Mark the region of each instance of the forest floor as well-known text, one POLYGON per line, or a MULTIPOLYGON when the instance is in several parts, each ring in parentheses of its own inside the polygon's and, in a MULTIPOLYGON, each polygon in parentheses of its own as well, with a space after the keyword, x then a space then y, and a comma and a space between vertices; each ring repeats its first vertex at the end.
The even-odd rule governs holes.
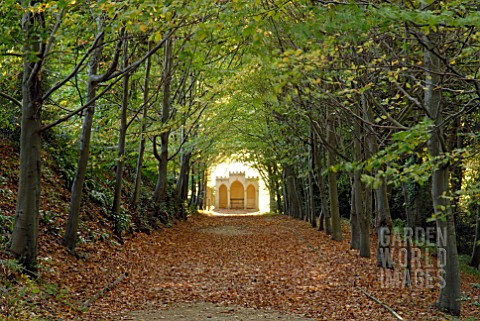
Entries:
MULTIPOLYGON (((89 256, 84 263, 65 257, 69 264, 61 264, 63 271, 57 270, 57 277, 65 284, 69 284, 70 301, 84 302, 95 297, 97 292, 121 279, 111 290, 91 303, 87 311, 80 314, 72 312, 78 319, 101 320, 218 320, 396 320, 388 310, 367 296, 365 291, 390 307, 406 320, 448 320, 445 315, 432 308, 438 293, 437 286, 424 279, 421 284, 407 289, 400 283, 388 285, 382 280, 383 270, 376 266, 372 244, 372 259, 360 258, 356 251, 349 250, 348 226, 344 226, 344 242, 334 242, 324 233, 311 228, 308 223, 281 215, 247 216, 216 216, 201 214, 149 235, 142 234, 130 240, 114 251, 100 248, 89 256)), ((462 280, 462 289, 469 298, 463 305, 463 320, 478 320, 479 310, 477 305, 480 292, 474 281, 465 276, 462 280)), ((65 318, 65 311, 58 307, 50 311, 58 318, 65 318)), ((435 275, 431 268, 428 273, 435 275)))
MULTIPOLYGON (((228 211, 219 215, 207 213, 190 216, 187 221, 180 221, 147 234, 125 235, 123 245, 110 235, 111 227, 106 224, 99 206, 89 202, 84 203, 80 228, 81 235, 75 256, 70 255, 61 244, 68 206, 69 194, 57 172, 46 165, 43 176, 42 210, 40 224, 39 251, 39 267, 40 277, 36 282, 25 278, 11 267, 4 243, 0 248, 0 320, 165 320, 214 321, 237 320, 395 320, 389 311, 366 294, 373 296, 390 307, 406 320, 452 320, 432 307, 438 294, 437 271, 431 263, 436 260, 422 250, 412 288, 403 287, 400 249, 395 245, 393 258, 398 266, 394 272, 386 272, 376 266, 374 236, 372 236, 371 259, 360 258, 357 252, 349 249, 350 230, 348 224, 343 225, 343 242, 334 242, 324 233, 310 227, 308 223, 282 215, 235 215, 228 211), (384 280, 386 273, 394 277, 389 281, 384 280)), ((1 194, 0 213, 12 223, 15 210, 16 181, 18 166, 18 154, 12 147, 0 145, 0 190, 1 194)), ((462 274, 462 320, 480 320, 480 279, 462 274)), ((3 231, 2 240, 9 233, 3 231)))

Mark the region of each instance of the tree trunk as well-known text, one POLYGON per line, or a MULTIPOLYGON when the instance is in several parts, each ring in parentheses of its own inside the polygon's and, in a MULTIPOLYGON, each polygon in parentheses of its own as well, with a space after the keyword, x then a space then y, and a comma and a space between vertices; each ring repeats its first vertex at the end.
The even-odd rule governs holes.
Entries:
POLYGON ((373 226, 372 217, 373 219, 373 203, 374 199, 373 195, 373 191, 371 187, 364 185, 364 195, 365 219, 369 227, 368 226, 369 230, 374 227, 373 226))
POLYGON ((308 193, 307 198, 310 205, 309 212, 308 210, 310 223, 313 228, 317 228, 317 219, 315 209, 316 211, 315 202, 314 189, 315 179, 314 175, 315 169, 315 137, 314 139, 315 134, 313 128, 313 123, 310 126, 310 136, 309 147, 310 145, 309 152, 309 167, 308 178, 308 193))
POLYGON ((357 217, 359 225, 359 230, 360 236, 359 243, 360 256, 363 257, 370 258, 370 222, 369 217, 366 206, 364 206, 364 195, 363 191, 364 189, 363 184, 361 181, 360 170, 355 170, 354 176, 354 180, 355 198, 354 200, 357 213, 357 217))
POLYGON ((176 187, 179 200, 184 201, 186 201, 188 193, 188 185, 190 169, 190 163, 191 153, 186 153, 181 157, 180 172, 177 181, 176 187))
POLYGON ((277 213, 279 210, 278 205, 276 202, 276 196, 278 192, 274 189, 276 189, 276 182, 275 184, 276 177, 274 177, 273 167, 269 164, 266 165, 268 178, 269 199, 270 203, 269 204, 271 213, 277 213))
POLYGON ((206 171, 205 169, 201 169, 199 173, 198 186, 198 190, 197 194, 196 201, 197 208, 203 210, 205 206, 203 205, 208 206, 208 204, 204 205, 206 195, 206 190, 207 186, 206 185, 207 183, 205 178, 206 176, 206 171))
MULTIPOLYGON (((93 103, 86 109, 83 123, 80 144, 79 158, 77 164, 77 169, 71 190, 71 199, 68 219, 63 242, 69 251, 73 252, 76 245, 82 195, 84 182, 87 170, 87 165, 89 157, 91 136, 91 132, 96 103, 93 103)), ((97 75, 98 67, 102 57, 103 39, 103 34, 91 59, 88 75, 87 86, 87 101, 93 100, 96 95, 97 83, 93 78, 97 75)), ((98 22, 98 33, 103 33, 103 23, 99 17, 98 22)))
MULTIPOLYGON (((370 258, 370 227, 369 216, 364 205, 364 186, 361 180, 361 169, 354 169, 353 180, 354 199, 351 201, 355 203, 355 208, 357 216, 359 231, 359 244, 360 256, 363 257, 370 258)), ((355 161, 359 162, 363 161, 362 144, 362 132, 361 127, 358 121, 354 121, 354 149, 355 161)), ((362 95, 362 102, 365 102, 364 98, 362 95)))
POLYGON ((309 195, 308 189, 308 185, 305 180, 304 178, 300 179, 301 193, 302 198, 303 202, 301 200, 300 202, 302 209, 302 215, 300 218, 305 221, 308 222, 310 215, 309 216, 310 211, 310 207, 309 198, 308 193, 309 195))
POLYGON ((386 178, 381 178, 381 182, 375 190, 376 208, 376 225, 378 237, 377 252, 377 266, 380 266, 384 268, 393 268, 393 262, 391 256, 391 241, 392 221, 390 212, 386 182, 386 178))
POLYGON ((480 206, 477 204, 476 229, 475 237, 472 255, 469 264, 471 266, 478 269, 480 264, 480 206))
POLYGON ((161 149, 158 160, 158 176, 156 185, 154 193, 154 200, 158 203, 165 203, 167 199, 167 180, 168 170, 167 172, 168 166, 168 151, 169 131, 165 132, 160 135, 161 145, 161 149))
MULTIPOLYGON (((426 219, 434 212, 433 205, 433 201, 431 191, 432 188, 431 183, 432 185, 431 178, 428 182, 422 185, 415 183, 415 190, 414 209, 412 221, 415 227, 426 227, 426 219)), ((418 235, 421 240, 424 236, 422 230, 422 235, 418 235)))
POLYGON ((197 174, 197 173, 195 169, 195 164, 192 164, 191 167, 191 176, 190 174, 191 180, 191 197, 189 201, 189 205, 196 205, 197 201, 197 185, 198 183, 195 177, 197 174))
POLYGON ((294 189, 295 191, 293 197, 297 198, 298 199, 294 202, 298 204, 297 206, 296 204, 296 218, 302 220, 306 219, 305 218, 305 204, 304 200, 305 192, 305 185, 303 179, 298 178, 297 175, 297 171, 294 166, 293 168, 292 166, 293 170, 294 168, 292 177, 293 179, 293 183, 295 187, 294 189))
POLYGON ((273 171, 275 179, 274 180, 274 188, 276 197, 277 209, 277 213, 281 213, 284 207, 283 203, 285 202, 285 196, 283 193, 282 185, 279 180, 280 175, 279 172, 277 163, 273 163, 273 171))
MULTIPOLYGON (((464 174, 462 165, 463 161, 461 157, 451 164, 451 171, 450 182, 452 194, 452 199, 451 204, 454 215, 455 224, 457 224, 459 217, 459 210, 460 194, 456 193, 456 192, 461 190, 462 186, 463 178, 464 174)), ((450 150, 457 149, 461 150, 464 146, 463 138, 465 133, 462 133, 462 117, 456 117, 454 125, 454 129, 451 135, 452 138, 450 143, 451 147, 450 150)))
POLYGON ((351 188, 351 207, 350 224, 351 230, 350 245, 350 249, 356 249, 356 250, 360 249, 360 240, 359 219, 359 208, 357 208, 357 204, 356 199, 362 197, 361 194, 357 196, 357 192, 355 189, 355 183, 352 179, 351 188))
MULTIPOLYGON (((139 148, 136 169, 135 182, 132 202, 134 207, 137 206, 140 194, 142 178, 143 157, 144 155, 146 138, 145 140, 146 122, 148 111, 148 107, 147 105, 149 97, 149 81, 151 66, 151 57, 149 57, 146 62, 146 68, 144 82, 143 108, 142 115, 142 119, 139 148)), ((149 41, 148 46, 148 52, 151 48, 151 44, 149 41)))
MULTIPOLYGON (((361 169, 354 169, 354 188, 356 197, 354 199, 356 206, 360 237, 360 256, 363 257, 370 258, 370 212, 367 212, 367 207, 364 202, 364 185, 361 181, 361 169)), ((356 139, 354 139, 355 160, 359 162, 363 161, 362 145, 364 146, 362 126, 355 120, 354 129, 356 139)), ((366 96, 362 95, 362 105, 366 105, 365 97, 366 96)), ((357 111, 361 114, 362 107, 357 111)))
MULTIPOLYGON (((180 155, 180 168, 177 180, 176 186, 176 190, 178 199, 182 201, 182 203, 187 200, 188 192, 188 186, 190 171, 190 167, 191 153, 185 148, 181 148, 180 155)), ((179 143, 181 147, 185 143, 186 139, 184 124, 183 123, 181 130, 180 137, 180 141, 179 143)))
POLYGON ((40 53, 41 40, 38 36, 36 28, 40 27, 43 18, 41 14, 28 11, 23 14, 22 21, 22 29, 26 37, 23 50, 24 64, 22 86, 22 116, 20 146, 20 169, 16 208, 15 222, 9 251, 17 258, 27 271, 27 273, 34 274, 37 270, 37 247, 39 216, 39 204, 41 184, 40 180, 41 176, 41 137, 40 133, 41 123, 42 96, 41 83, 41 61, 35 63, 36 59, 31 53, 40 53))
POLYGON ((405 213, 406 221, 406 226, 412 228, 416 227, 413 224, 413 209, 412 198, 410 190, 413 185, 414 187, 414 182, 411 181, 407 182, 402 182, 401 184, 403 200, 404 200, 405 213))
POLYGON ((308 184, 308 180, 305 178, 300 178, 302 179, 297 179, 297 182, 300 181, 300 186, 301 194, 300 192, 301 198, 300 202, 301 214, 301 219, 307 222, 310 222, 310 211, 311 207, 309 186, 308 184))
POLYGON ((329 114, 328 116, 327 135, 327 141, 329 145, 328 152, 328 165, 329 169, 328 174, 329 189, 330 207, 330 212, 332 227, 332 239, 338 241, 342 241, 342 234, 340 217, 339 208, 339 204, 337 186, 337 178, 336 174, 332 169, 336 164, 336 157, 334 149, 336 145, 336 142, 334 130, 334 120, 333 116, 329 114))
POLYGON ((327 189, 324 178, 321 175, 319 178, 319 186, 321 201, 321 213, 323 213, 324 220, 323 218, 322 222, 324 222, 325 232, 329 235, 333 234, 332 233, 332 228, 331 217, 328 204, 327 189))
MULTIPOLYGON (((377 187, 374 188, 375 194, 375 210, 376 214, 375 221, 375 226, 377 230, 377 234, 378 238, 376 258, 377 260, 377 266, 385 268, 393 268, 393 262, 391 256, 391 240, 392 222, 389 204, 386 181, 385 177, 381 177, 377 183, 377 187)), ((368 155, 373 155, 377 153, 379 148, 377 138, 374 130, 372 126, 368 126, 367 140, 368 144, 368 155)), ((373 113, 362 96, 362 106, 364 117, 367 121, 372 122, 373 118, 373 113)))
POLYGON ((285 176, 286 182, 286 191, 287 195, 286 198, 288 201, 286 202, 287 206, 287 214, 295 218, 301 218, 302 214, 301 209, 300 198, 298 193, 295 175, 295 171, 292 165, 284 165, 285 176))
POLYGON ((314 189, 314 183, 313 174, 311 170, 309 171, 308 182, 308 197, 310 206, 309 211, 309 215, 310 225, 314 228, 318 227, 317 226, 317 219, 315 209, 315 205, 314 192, 313 187, 314 189))
POLYGON ((321 209, 319 217, 319 230, 325 230, 328 235, 332 234, 330 213, 328 205, 328 194, 324 178, 321 174, 325 167, 325 155, 321 151, 316 133, 313 137, 314 157, 314 163, 315 181, 319 190, 320 199, 321 205, 321 209))
POLYGON ((406 221, 406 227, 411 228, 405 230, 406 249, 405 272, 405 286, 410 288, 411 284, 412 266, 411 262, 412 256, 411 248, 412 244, 411 243, 413 235, 412 231, 414 231, 415 227, 412 223, 412 213, 413 213, 412 209, 411 194, 409 190, 413 185, 414 187, 414 182, 410 181, 411 182, 402 182, 401 184, 404 201, 406 221))
MULTIPOLYGON (((460 315, 461 306, 460 301, 460 274, 456 241, 455 227, 453 213, 449 198, 450 194, 449 185, 449 164, 440 164, 433 170, 432 177, 432 195, 437 227, 437 241, 438 255, 441 266, 442 277, 444 282, 441 287, 439 296, 437 302, 437 307, 453 315, 460 315)), ((441 125, 443 120, 442 113, 442 98, 441 83, 442 63, 440 59, 433 51, 435 48, 429 40, 432 39, 439 41, 438 36, 434 33, 430 33, 428 37, 424 37, 427 45, 432 47, 425 50, 424 61, 426 88, 424 92, 424 105, 428 112, 428 116, 435 124, 431 129, 431 134, 428 143, 428 149, 431 156, 435 158, 444 156, 447 151, 444 150, 445 142, 443 132, 441 125)))
POLYGON ((459 316, 461 307, 460 302, 460 272, 458 258, 455 227, 453 213, 448 200, 444 197, 449 190, 449 172, 447 166, 443 166, 434 171, 432 178, 432 193, 434 200, 435 213, 437 218, 437 240, 438 256, 440 260, 445 259, 445 265, 442 270, 442 277, 445 282, 445 286, 441 288, 439 297, 437 301, 437 306, 442 310, 444 310, 453 315, 459 316), (442 213, 443 208, 446 210, 442 213))
MULTIPOLYGON (((120 132, 118 146, 118 150, 116 170, 116 180, 114 194, 114 198, 112 208, 112 213, 115 218, 120 212, 121 206, 122 188, 123 176, 125 160, 125 145, 127 129, 127 114, 129 99, 129 72, 123 77, 123 86, 122 101, 120 119, 120 132)), ((124 60, 124 67, 128 65, 128 41, 125 39, 123 52, 124 60)), ((115 228, 115 232, 119 234, 122 232, 115 228)))
POLYGON ((167 39, 164 44, 164 59, 163 82, 164 86, 163 90, 162 113, 161 121, 163 126, 163 131, 160 135, 161 145, 161 150, 157 158, 158 162, 158 177, 154 193, 154 200, 158 203, 166 203, 167 197, 168 151, 168 147, 170 132, 170 130, 166 128, 170 115, 170 98, 172 71, 172 39, 167 39))

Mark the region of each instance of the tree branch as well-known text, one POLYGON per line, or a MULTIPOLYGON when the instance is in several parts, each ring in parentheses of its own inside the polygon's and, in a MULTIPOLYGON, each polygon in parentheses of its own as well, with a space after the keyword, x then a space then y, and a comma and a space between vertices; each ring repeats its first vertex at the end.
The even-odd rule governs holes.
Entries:
POLYGON ((121 77, 119 77, 107 86, 105 88, 102 92, 98 94, 91 100, 81 107, 67 115, 49 124, 42 127, 39 131, 42 132, 47 130, 57 125, 66 121, 72 117, 76 115, 85 109, 89 107, 109 90, 110 90, 113 85, 123 78, 123 74, 121 77))
POLYGON ((115 72, 117 68, 120 55, 122 46, 124 39, 124 29, 122 28, 119 33, 119 39, 117 42, 115 47, 114 56, 110 65, 108 69, 104 74, 100 75, 90 75, 90 78, 91 76, 93 82, 100 83, 105 81, 115 72))
POLYGON ((1 51, 0 56, 9 56, 22 58, 25 55, 18 53, 2 52, 1 51))
POLYGON ((181 150, 183 146, 187 141, 190 136, 191 133, 195 127, 194 125, 196 125, 208 105, 209 104, 205 104, 200 110, 199 113, 194 121, 191 125, 184 138, 181 142, 175 153, 168 158, 169 161, 176 157, 181 150))
POLYGON ((9 100, 19 107, 21 109, 23 106, 21 102, 13 97, 5 93, 0 91, 0 96, 5 98, 9 100))
POLYGON ((82 309, 86 308, 96 301, 98 299, 117 286, 124 278, 128 276, 128 272, 125 272, 120 275, 119 275, 115 281, 109 284, 96 293, 93 297, 87 300, 80 306, 82 309))
POLYGON ((363 289, 357 286, 356 289, 360 291, 375 302, 379 304, 386 309, 398 320, 403 321, 404 319, 397 313, 391 308, 387 305, 363 289))
POLYGON ((164 38, 157 43, 158 44, 154 47, 146 54, 141 58, 140 59, 121 70, 114 72, 108 77, 106 79, 102 79, 102 81, 107 81, 111 79, 115 78, 126 73, 134 71, 137 68, 147 59, 151 56, 162 47, 165 41, 167 40, 180 28, 181 24, 180 24, 174 29, 172 29, 172 31, 166 34, 164 38))
POLYGON ((154 155, 158 162, 159 160, 160 162, 160 156, 158 152, 156 140, 158 135, 155 135, 153 138, 153 149, 154 155))
POLYGON ((78 73, 83 64, 88 57, 96 48, 99 41, 103 35, 103 31, 97 35, 92 45, 89 49, 84 55, 81 59, 79 63, 75 67, 69 75, 68 75, 62 80, 56 83, 42 96, 42 100, 46 100, 50 95, 61 87, 78 73))
POLYGON ((46 45, 44 54, 45 58, 49 53, 53 44, 55 38, 54 37, 60 26, 62 22, 62 18, 64 14, 66 9, 65 8, 67 7, 64 7, 60 12, 57 17, 57 20, 53 28, 46 45))

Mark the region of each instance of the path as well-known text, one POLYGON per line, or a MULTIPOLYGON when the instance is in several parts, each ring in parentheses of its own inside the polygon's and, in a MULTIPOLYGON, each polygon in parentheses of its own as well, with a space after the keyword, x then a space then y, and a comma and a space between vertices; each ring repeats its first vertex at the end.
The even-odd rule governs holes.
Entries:
POLYGON ((408 292, 393 288, 385 289, 380 286, 378 272, 373 260, 361 259, 355 252, 348 250, 348 240, 340 243, 331 241, 328 236, 309 227, 307 223, 282 216, 231 216, 211 217, 200 215, 151 235, 143 235, 126 244, 123 256, 114 258, 122 265, 117 266, 118 271, 128 271, 128 277, 105 298, 96 302, 89 312, 89 317, 93 319, 105 310, 117 314, 116 320, 279 320, 332 320, 395 320, 387 311, 356 288, 360 286, 379 298, 405 317, 414 314, 433 315, 430 306, 435 295, 432 290, 414 289, 408 292))

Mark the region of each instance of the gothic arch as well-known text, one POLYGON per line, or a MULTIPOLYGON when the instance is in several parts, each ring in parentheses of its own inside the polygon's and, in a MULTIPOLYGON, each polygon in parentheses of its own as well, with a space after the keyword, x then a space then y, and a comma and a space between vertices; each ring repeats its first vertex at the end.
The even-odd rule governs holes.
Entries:
POLYGON ((234 181, 230 186, 230 205, 232 209, 243 209, 244 207, 244 193, 245 193, 243 184, 238 181, 234 181))
POLYGON ((246 204, 247 209, 255 209, 257 208, 256 199, 256 191, 255 187, 251 184, 247 187, 246 193, 247 197, 246 204))
POLYGON ((219 208, 228 208, 228 191, 226 185, 222 184, 219 188, 218 190, 219 196, 219 208))

